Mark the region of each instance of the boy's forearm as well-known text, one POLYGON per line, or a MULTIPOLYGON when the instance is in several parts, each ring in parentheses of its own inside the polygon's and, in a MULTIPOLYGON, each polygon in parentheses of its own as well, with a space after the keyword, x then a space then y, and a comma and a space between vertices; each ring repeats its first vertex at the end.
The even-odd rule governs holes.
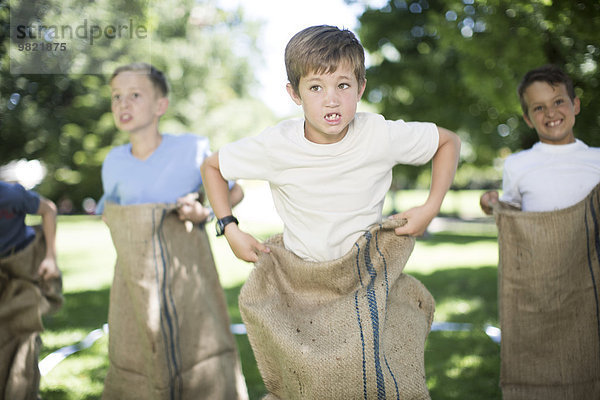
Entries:
POLYGON ((437 152, 433 158, 432 167, 432 177, 430 193, 426 203, 430 206, 436 208, 436 214, 440 210, 442 202, 453 181, 459 160, 460 148, 460 140, 457 135, 450 131, 443 128, 438 128, 440 136, 440 143, 437 152))
POLYGON ((229 198, 229 190, 228 183, 223 177, 219 169, 218 152, 216 152, 204 160, 201 169, 203 183, 209 201, 216 217, 221 218, 232 214, 232 211, 229 198))
POLYGON ((42 197, 40 200, 40 205, 37 213, 42 216, 42 230, 43 230, 46 243, 46 257, 56 258, 56 222, 57 210, 55 205, 53 202, 42 197))

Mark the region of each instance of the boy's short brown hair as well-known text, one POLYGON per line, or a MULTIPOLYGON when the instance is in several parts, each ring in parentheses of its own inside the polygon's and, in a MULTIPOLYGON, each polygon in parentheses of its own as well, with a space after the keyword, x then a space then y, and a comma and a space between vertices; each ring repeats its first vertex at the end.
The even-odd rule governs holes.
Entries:
POLYGON ((346 29, 340 29, 334 26, 321 25, 307 28, 294 35, 288 43, 285 50, 285 62, 288 79, 293 89, 297 94, 300 78, 311 73, 333 73, 341 63, 347 62, 353 71, 360 86, 366 81, 364 49, 354 34, 346 29))
POLYGON ((127 71, 140 72, 147 74, 150 80, 153 85, 163 97, 167 97, 169 89, 168 88, 167 80, 163 72, 159 70, 153 66, 147 63, 141 62, 133 63, 121 66, 115 69, 110 79, 110 82, 120 73, 127 71))
POLYGON ((535 82, 545 82, 552 86, 555 86, 563 83, 572 102, 576 96, 573 84, 571 79, 563 70, 556 66, 548 64, 538 68, 528 71, 524 76, 517 89, 518 94, 523 113, 527 114, 528 110, 528 106, 525 101, 524 97, 524 93, 531 84, 535 82))

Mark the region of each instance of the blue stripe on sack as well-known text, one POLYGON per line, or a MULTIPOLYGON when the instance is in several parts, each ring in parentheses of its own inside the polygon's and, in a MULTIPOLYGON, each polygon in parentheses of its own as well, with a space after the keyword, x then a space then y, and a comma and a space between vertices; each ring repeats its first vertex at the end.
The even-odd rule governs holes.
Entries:
POLYGON ((359 258, 360 252, 360 248, 358 244, 356 242, 355 245, 356 249, 357 247, 356 262, 356 267, 361 287, 364 285, 362 279, 362 275, 361 277, 359 258))
POLYGON ((380 256, 383 263, 384 274, 384 278, 386 286, 386 305, 389 293, 389 285, 387 269, 387 264, 386 259, 379 247, 378 239, 379 233, 377 230, 375 238, 376 248, 377 251, 380 256))
MULTIPOLYGON (((588 266, 594 288, 594 292, 596 307, 596 317, 598 329, 598 334, 599 350, 600 352, 600 314, 598 292, 593 269, 592 257, 593 249, 590 248, 590 228, 588 225, 588 220, 585 216, 586 235, 587 237, 588 259, 588 266)), ((586 217, 589 211, 594 225, 591 234, 595 237, 594 240, 596 255, 596 259, 600 261, 600 243, 598 221, 593 202, 593 196, 590 200, 589 205, 586 209, 586 217)))
MULTIPOLYGON (((389 283, 387 269, 387 264, 386 259, 384 255, 380 249, 378 239, 380 231, 377 231, 375 237, 375 242, 377 251, 381 258, 383 264, 384 270, 384 275, 386 287, 386 299, 385 297, 386 311, 387 307, 389 295, 389 283)), ((395 386, 396 394, 396 399, 398 400, 400 399, 399 390, 398 384, 395 376, 391 369, 391 368, 387 360, 387 357, 384 352, 383 358, 386 365, 387 369, 393 380, 395 386)))
POLYGON ((359 306, 358 301, 358 290, 354 293, 355 303, 355 308, 357 316, 357 321, 359 329, 361 341, 362 355, 362 361, 363 383, 363 396, 364 400, 367 400, 367 396, 366 373, 366 366, 365 349, 365 345, 364 336, 363 332, 359 306))
MULTIPOLYGON (((179 398, 183 397, 183 380, 180 371, 183 364, 182 359, 181 347, 180 342, 180 336, 178 316, 176 304, 173 298, 173 293, 171 285, 169 285, 167 290, 168 296, 170 302, 173 315, 175 331, 174 330, 174 339, 175 350, 174 357, 178 366, 177 369, 178 372, 176 376, 178 389, 179 389, 179 398)), ((170 263, 172 259, 167 246, 165 244, 164 248, 166 252, 166 259, 168 262, 168 269, 169 271, 172 267, 170 263)), ((164 243, 166 243, 166 239, 164 236, 164 232, 161 228, 161 235, 163 238, 164 243)), ((168 214, 168 211, 163 211, 164 215, 168 214)))
MULTIPOLYGON (((165 353, 167 356, 167 366, 169 374, 170 380, 173 374, 171 364, 168 360, 169 349, 168 342, 168 338, 165 325, 165 321, 162 315, 162 311, 160 311, 160 321, 161 331, 165 348, 165 353)), ((158 294, 159 302, 160 304, 160 283, 159 279, 160 273, 159 268, 158 259, 155 255, 154 258, 155 275, 156 281, 156 287, 158 294)), ((153 211, 152 216, 152 232, 157 232, 155 214, 153 211)), ((153 239, 153 254, 156 255, 156 236, 154 241, 153 239)), ((163 310, 163 307, 159 305, 159 310, 163 310)), ((173 400, 173 393, 171 393, 171 400, 173 400)), ((162 218, 161 220, 161 226, 162 224, 162 218)), ((169 386, 172 387, 171 383, 169 386)))
POLYGON ((367 240, 365 248, 364 257, 365 265, 371 279, 367 287, 367 299, 370 313, 373 335, 373 344, 374 362, 378 395, 378 399, 385 399, 385 384, 380 360, 379 337, 379 320, 376 295, 374 288, 374 282, 377 276, 377 274, 372 263, 370 253, 370 244, 372 239, 372 235, 370 232, 366 232, 365 236, 367 240))
POLYGON ((165 312, 160 315, 164 315, 168 329, 168 335, 163 335, 168 345, 167 360, 167 364, 171 363, 174 367, 174 371, 170 372, 170 383, 171 399, 175 399, 176 394, 181 395, 181 382, 179 382, 179 392, 175 393, 174 379, 180 380, 180 368, 178 364, 176 346, 174 338, 178 333, 174 331, 178 328, 173 324, 172 317, 169 310, 169 305, 167 299, 167 285, 166 283, 168 279, 167 272, 168 267, 165 252, 166 247, 163 229, 163 225, 166 214, 166 210, 163 210, 157 234, 160 247, 162 263, 162 271, 163 277, 162 284, 159 295, 162 296, 164 307, 160 308, 165 312))
MULTIPOLYGON (((175 350, 174 357, 177 364, 182 365, 182 361, 180 341, 179 326, 177 309, 176 304, 173 298, 173 293, 172 289, 170 285, 166 286, 166 291, 173 315, 174 325, 175 329, 173 338, 175 350)), ((169 248, 165 245, 163 248, 166 255, 165 259, 166 259, 167 265, 166 272, 172 268, 171 263, 172 258, 169 252, 169 248)), ((166 238, 163 230, 161 228, 160 233, 162 243, 166 243, 166 238)), ((180 392, 183 390, 181 381, 181 377, 178 373, 180 392)), ((162 212, 166 214, 166 210, 162 212)))
POLYGON ((387 360, 387 358, 384 354, 384 361, 386 365, 388 371, 392 377, 395 386, 396 394, 396 399, 399 400, 400 400, 399 387, 396 379, 387 360))

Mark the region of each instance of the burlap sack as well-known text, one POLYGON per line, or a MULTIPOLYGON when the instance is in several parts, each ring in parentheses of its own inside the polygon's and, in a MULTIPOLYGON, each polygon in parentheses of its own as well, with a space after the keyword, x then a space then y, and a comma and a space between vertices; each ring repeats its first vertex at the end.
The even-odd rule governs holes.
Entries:
POLYGON ((600 320, 599 316, 600 268, 599 262, 600 250, 599 228, 600 206, 600 184, 586 199, 569 208, 552 212, 519 212, 502 205, 495 208, 494 213, 498 229, 499 251, 499 303, 502 334, 501 349, 501 383, 504 399, 549 400, 555 399, 600 400, 600 320))
POLYGON ((231 333, 224 294, 218 278, 206 233, 203 228, 194 227, 190 232, 178 218, 170 205, 152 204, 125 206, 107 204, 104 214, 118 256, 110 295, 109 318, 109 370, 106 377, 103 399, 142 399, 146 400, 159 399, 247 399, 247 392, 234 339, 231 333))
POLYGON ((305 261, 285 249, 280 234, 267 241, 272 253, 261 256, 242 289, 239 298, 240 309, 259 368, 270 398, 290 399, 370 399, 374 398, 429 399, 424 370, 424 345, 433 319, 434 300, 425 287, 415 279, 401 273, 414 245, 414 238, 396 236, 393 230, 400 222, 387 220, 383 226, 374 227, 358 240, 353 250, 341 258, 330 262, 316 263, 305 261))
POLYGON ((38 394, 40 377, 38 362, 41 341, 38 334, 43 330, 42 315, 57 311, 62 305, 62 279, 58 278, 43 282, 37 276, 37 270, 46 253, 46 244, 41 227, 36 227, 36 238, 26 248, 8 257, 0 258, 0 400, 36 400, 38 394))

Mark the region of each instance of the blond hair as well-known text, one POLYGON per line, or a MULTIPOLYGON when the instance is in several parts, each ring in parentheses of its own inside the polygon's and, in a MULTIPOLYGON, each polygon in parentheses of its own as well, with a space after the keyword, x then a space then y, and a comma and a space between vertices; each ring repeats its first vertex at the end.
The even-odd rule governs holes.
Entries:
POLYGON ((121 66, 115 69, 110 79, 110 82, 120 73, 127 71, 140 72, 148 75, 149 79, 153 85, 163 97, 167 97, 169 91, 168 86, 167 80, 163 72, 159 70, 153 66, 147 63, 141 62, 133 63, 121 66))

